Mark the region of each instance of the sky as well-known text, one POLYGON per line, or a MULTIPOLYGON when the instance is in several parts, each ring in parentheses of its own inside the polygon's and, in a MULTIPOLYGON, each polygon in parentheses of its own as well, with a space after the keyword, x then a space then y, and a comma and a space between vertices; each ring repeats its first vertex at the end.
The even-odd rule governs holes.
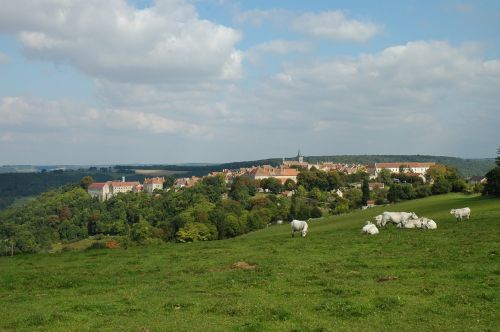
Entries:
POLYGON ((304 155, 375 154, 423 154, 478 158, 494 157, 500 142, 500 1, 395 1, 352 1, 106 0, 0 0, 0 165, 25 164, 93 164, 223 162, 294 156, 299 148, 304 155))

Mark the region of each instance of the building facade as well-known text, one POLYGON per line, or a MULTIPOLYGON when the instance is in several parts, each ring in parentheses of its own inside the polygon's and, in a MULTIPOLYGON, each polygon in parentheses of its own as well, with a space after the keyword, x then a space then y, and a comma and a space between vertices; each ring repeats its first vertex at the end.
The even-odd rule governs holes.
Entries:
POLYGON ((148 178, 144 179, 143 188, 144 188, 144 192, 149 193, 153 193, 155 189, 156 190, 162 190, 163 188, 163 184, 165 180, 164 177, 156 177, 152 178, 148 178))

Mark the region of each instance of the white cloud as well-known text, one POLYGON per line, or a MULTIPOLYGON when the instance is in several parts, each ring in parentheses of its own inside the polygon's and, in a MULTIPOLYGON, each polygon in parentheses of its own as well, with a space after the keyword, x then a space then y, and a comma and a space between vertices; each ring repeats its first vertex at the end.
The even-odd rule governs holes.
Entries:
POLYGON ((254 47, 254 50, 260 52, 264 53, 281 54, 285 54, 295 52, 302 53, 306 53, 312 51, 312 46, 309 42, 301 41, 276 40, 275 40, 273 40, 268 42, 262 43, 254 47))
POLYGON ((138 82, 190 82, 204 80, 240 78, 242 74, 241 64, 242 54, 234 45, 242 38, 239 31, 199 18, 194 7, 180 0, 158 0, 152 7, 137 9, 131 6, 124 0, 99 1, 95 0, 41 0, 36 2, 25 0, 16 1, 0 0, 0 32, 17 33, 23 45, 25 53, 32 57, 57 62, 70 63, 89 75, 115 81, 138 82))
POLYGON ((22 132, 27 131, 33 133, 59 133, 62 140, 67 133, 75 130, 89 132, 104 139, 108 135, 113 135, 112 129, 116 133, 166 134, 198 138, 206 138, 211 136, 210 130, 206 126, 166 117, 158 114, 134 110, 110 108, 90 108, 80 104, 68 101, 46 101, 38 99, 17 97, 5 97, 0 99, 0 128, 9 129, 11 133, 4 137, 2 135, 2 140, 12 139, 12 132, 17 130, 22 132))
POLYGON ((341 11, 324 11, 317 13, 310 12, 300 13, 279 9, 274 9, 270 10, 254 10, 238 13, 235 17, 235 22, 239 24, 248 24, 256 26, 260 26, 268 22, 280 27, 290 27, 294 30, 305 35, 320 39, 335 40, 345 40, 357 42, 364 42, 372 38, 381 31, 381 26, 368 20, 357 20, 346 17, 345 13, 341 11))
POLYGON ((368 40, 375 36, 381 29, 378 25, 368 21, 360 21, 346 18, 345 14, 341 11, 327 11, 316 14, 314 13, 308 13, 298 16, 292 24, 294 29, 304 34, 323 39, 340 40, 349 40, 359 42, 363 42, 368 40))
POLYGON ((485 155, 500 138, 500 118, 498 114, 500 78, 500 63, 498 59, 486 60, 482 58, 480 47, 474 48, 469 44, 462 47, 454 47, 444 41, 417 41, 386 48, 377 54, 365 54, 352 58, 334 58, 306 63, 290 62, 280 72, 259 85, 250 95, 243 92, 230 101, 229 105, 247 115, 245 122, 249 127, 258 126, 263 134, 267 132, 299 142, 304 147, 318 148, 318 142, 331 142, 338 153, 368 153, 365 148, 373 144, 371 152, 384 153, 431 153, 467 155, 460 147, 478 145, 477 155, 485 155), (479 144, 486 135, 493 141, 490 145, 479 144))
POLYGON ((257 9, 258 10, 252 10, 240 12, 235 15, 234 19, 235 23, 240 24, 249 24, 255 26, 260 26, 268 22, 271 22, 277 24, 284 23, 290 18, 294 16, 292 12, 282 9, 261 10, 257 9))

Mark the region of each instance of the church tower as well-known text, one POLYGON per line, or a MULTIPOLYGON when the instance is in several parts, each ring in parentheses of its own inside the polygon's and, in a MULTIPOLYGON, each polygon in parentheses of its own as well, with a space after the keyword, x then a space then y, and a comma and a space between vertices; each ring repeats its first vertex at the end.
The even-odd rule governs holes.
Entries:
POLYGON ((299 148, 297 158, 299 162, 299 163, 303 163, 303 157, 300 152, 300 150, 299 148))

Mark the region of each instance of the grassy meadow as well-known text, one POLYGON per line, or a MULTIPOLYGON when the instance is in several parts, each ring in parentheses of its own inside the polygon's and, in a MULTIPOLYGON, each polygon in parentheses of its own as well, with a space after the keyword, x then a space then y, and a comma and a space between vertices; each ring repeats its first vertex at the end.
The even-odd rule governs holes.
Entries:
POLYGON ((290 237, 289 225, 274 226, 229 240, 119 249, 104 249, 6 257, 0 257, 0 331, 389 331, 500 331, 500 200, 457 194, 449 194, 312 221, 307 238, 290 237), (391 225, 376 236, 365 236, 359 233, 365 221, 384 211, 415 211, 418 215, 433 218, 438 224, 438 230, 397 229, 391 225), (456 222, 449 209, 468 206, 472 211, 471 221, 456 222), (234 262, 247 262, 250 269, 234 268, 234 262))

